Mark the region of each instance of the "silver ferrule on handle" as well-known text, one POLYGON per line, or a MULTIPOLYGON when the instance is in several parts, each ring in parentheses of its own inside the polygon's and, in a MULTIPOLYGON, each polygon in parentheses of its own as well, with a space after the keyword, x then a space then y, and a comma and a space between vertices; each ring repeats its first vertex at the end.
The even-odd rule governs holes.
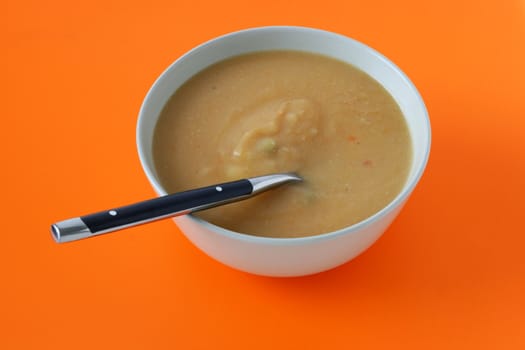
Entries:
POLYGON ((59 222, 52 225, 51 229, 53 237, 57 243, 69 242, 93 236, 93 234, 81 219, 77 217, 59 222))

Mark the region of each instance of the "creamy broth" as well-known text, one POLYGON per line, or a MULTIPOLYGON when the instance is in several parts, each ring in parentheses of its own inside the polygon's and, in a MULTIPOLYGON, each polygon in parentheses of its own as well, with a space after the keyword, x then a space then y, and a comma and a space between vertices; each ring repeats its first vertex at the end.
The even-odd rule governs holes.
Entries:
POLYGON ((168 192, 175 192, 222 182, 271 173, 296 171, 306 180, 300 184, 286 185, 248 200, 200 212, 195 215, 217 225, 242 233, 274 237, 298 237, 330 232, 356 223, 374 214, 395 198, 405 183, 411 163, 411 141, 407 125, 397 104, 382 86, 365 73, 346 63, 320 55, 291 51, 271 51, 238 56, 218 63, 197 74, 178 89, 165 106, 156 126, 153 146, 154 160, 159 179, 168 192))

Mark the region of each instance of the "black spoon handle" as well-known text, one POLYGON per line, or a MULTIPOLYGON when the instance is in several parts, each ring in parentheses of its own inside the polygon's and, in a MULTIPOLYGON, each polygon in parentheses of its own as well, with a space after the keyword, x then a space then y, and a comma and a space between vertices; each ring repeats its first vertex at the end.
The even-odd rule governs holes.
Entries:
POLYGON ((110 209, 96 213, 65 220, 54 224, 50 227, 54 238, 58 243, 76 240, 114 231, 133 226, 157 220, 189 213, 244 199, 265 190, 290 181, 300 181, 300 178, 292 174, 275 174, 248 179, 244 179, 172 194, 117 208, 110 209))
POLYGON ((214 186, 210 186, 178 193, 172 194, 149 200, 80 217, 92 233, 123 227, 132 224, 140 223, 154 219, 160 219, 166 216, 174 216, 186 214, 197 210, 211 207, 244 196, 250 195, 253 189, 251 183, 247 180, 241 180, 214 186))

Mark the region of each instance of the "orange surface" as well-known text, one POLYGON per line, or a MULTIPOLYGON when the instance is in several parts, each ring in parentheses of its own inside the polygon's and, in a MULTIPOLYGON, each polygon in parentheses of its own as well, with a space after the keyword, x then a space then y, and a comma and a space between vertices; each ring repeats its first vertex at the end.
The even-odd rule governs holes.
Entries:
POLYGON ((525 0, 490 1, 320 1, 267 1, 254 4, 248 1, 30 1, 3 0, 0 13, 2 132, 2 243, 0 247, 0 349, 8 349, 388 349, 525 349, 525 231, 523 227, 525 187, 525 0), (230 31, 269 24, 305 25, 336 31, 362 41, 390 57, 411 77, 427 103, 433 128, 433 148, 426 174, 399 218, 375 245, 355 260, 329 272, 303 278, 279 279, 259 277, 229 269, 199 252, 176 229, 172 221, 164 221, 76 243, 56 245, 47 230, 54 221, 150 197, 154 194, 141 170, 135 148, 135 120, 143 98, 155 78, 178 56, 201 42, 230 31))

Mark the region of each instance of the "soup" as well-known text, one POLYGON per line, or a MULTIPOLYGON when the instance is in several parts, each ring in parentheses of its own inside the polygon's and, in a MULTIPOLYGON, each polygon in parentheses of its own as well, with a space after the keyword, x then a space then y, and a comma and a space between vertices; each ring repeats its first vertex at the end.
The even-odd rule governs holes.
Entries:
POLYGON ((279 172, 295 171, 306 180, 302 183, 283 186, 247 200, 211 209, 194 214, 214 224, 241 233, 273 237, 301 237, 330 232, 352 225, 374 214, 393 200, 403 187, 411 165, 411 141, 407 125, 398 105, 384 88, 367 74, 348 64, 325 56, 295 51, 270 51, 243 55, 224 60, 198 73, 179 88, 166 104, 156 125, 153 144, 153 155, 159 180, 168 192, 176 192, 227 181, 279 172))

